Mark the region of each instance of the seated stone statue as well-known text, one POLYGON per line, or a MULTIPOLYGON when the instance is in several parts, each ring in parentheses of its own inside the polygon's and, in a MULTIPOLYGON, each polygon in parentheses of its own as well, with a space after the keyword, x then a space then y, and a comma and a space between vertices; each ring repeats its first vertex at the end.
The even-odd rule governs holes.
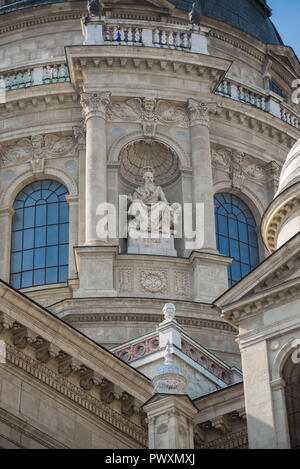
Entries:
POLYGON ((155 186, 153 173, 150 169, 146 169, 143 174, 144 184, 136 189, 133 195, 128 195, 129 205, 128 213, 130 220, 128 224, 128 231, 129 235, 134 237, 138 236, 161 235, 166 237, 174 233, 174 229, 180 210, 180 204, 169 204, 161 187, 155 186))

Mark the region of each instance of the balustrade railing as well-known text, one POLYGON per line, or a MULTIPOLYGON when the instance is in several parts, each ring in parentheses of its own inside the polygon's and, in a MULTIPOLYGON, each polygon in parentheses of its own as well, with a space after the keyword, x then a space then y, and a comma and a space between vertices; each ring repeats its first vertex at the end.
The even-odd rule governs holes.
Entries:
POLYGON ((66 82, 70 81, 69 71, 67 65, 65 64, 49 64, 51 65, 44 66, 43 69, 43 83, 46 84, 51 83, 66 82))
POLYGON ((296 128, 300 130, 300 116, 298 113, 285 103, 282 103, 282 100, 276 100, 273 95, 271 96, 265 90, 258 91, 247 86, 238 84, 229 80, 223 80, 218 87, 216 91, 216 94, 233 99, 240 102, 250 105, 256 108, 269 113, 277 117, 296 128))
POLYGON ((296 116, 294 112, 292 111, 290 111, 282 105, 280 107, 281 119, 285 122, 289 124, 298 129, 300 129, 300 116, 296 116))
POLYGON ((191 49, 191 35, 186 31, 184 32, 168 30, 157 28, 152 31, 152 37, 153 45, 157 47, 173 48, 184 49, 191 49))
MULTIPOLYGON (((216 90, 216 94, 250 105, 256 108, 274 115, 295 128, 300 129, 300 115, 287 104, 270 96, 267 92, 254 90, 245 85, 240 85, 227 79, 222 81, 216 90)), ((68 82, 70 81, 69 69, 66 63, 54 63, 27 68, 14 71, 0 72, 0 77, 1 89, 8 91, 41 85, 68 82)), ((185 32, 178 32, 156 29, 152 31, 152 37, 153 45, 159 47, 168 47, 186 49, 191 47, 189 35, 185 32)), ((110 42, 142 44, 142 29, 129 26, 120 28, 119 29, 114 26, 108 26, 104 32, 106 40, 110 42)))
POLYGON ((231 97, 231 84, 229 81, 225 80, 223 80, 218 87, 216 91, 216 93, 227 97, 231 97))
POLYGON ((5 91, 24 88, 33 86, 33 69, 29 68, 29 69, 20 70, 15 72, 12 72, 8 74, 4 74, 0 76, 1 81, 5 84, 3 86, 5 89, 5 91))
POLYGON ((142 29, 138 27, 122 25, 106 25, 104 28, 104 40, 110 42, 127 43, 131 45, 136 44, 142 45, 142 29))
POLYGON ((266 109, 266 100, 265 96, 242 86, 238 86, 238 100, 245 103, 265 111, 266 109))
POLYGON ((0 79, 3 84, 3 88, 8 91, 30 87, 39 85, 56 83, 61 82, 70 82, 69 70, 66 64, 46 64, 48 65, 32 67, 15 71, 4 72, 0 73, 0 79))

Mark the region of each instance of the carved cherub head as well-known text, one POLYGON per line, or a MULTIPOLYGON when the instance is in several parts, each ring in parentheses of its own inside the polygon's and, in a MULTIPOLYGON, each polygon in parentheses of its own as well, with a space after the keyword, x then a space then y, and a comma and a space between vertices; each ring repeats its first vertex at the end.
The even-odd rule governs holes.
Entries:
POLYGON ((144 110, 148 113, 153 113, 155 109, 156 105, 156 99, 147 97, 143 99, 143 104, 144 110))
POLYGON ((44 143, 44 139, 42 135, 32 135, 31 138, 31 143, 34 150, 38 150, 42 149, 44 143))

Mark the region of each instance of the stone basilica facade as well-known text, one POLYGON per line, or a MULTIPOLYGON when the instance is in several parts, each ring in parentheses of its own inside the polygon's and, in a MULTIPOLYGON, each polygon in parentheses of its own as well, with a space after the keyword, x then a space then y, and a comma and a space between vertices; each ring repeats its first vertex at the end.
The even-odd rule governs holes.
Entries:
POLYGON ((265 0, 200 0, 192 10, 192 0, 106 0, 90 2, 71 0, 0 0, 0 448, 58 448, 170 449, 300 448, 300 109, 295 82, 300 78, 300 64, 292 48, 285 46, 270 19, 271 12, 265 0), (137 201, 156 227, 148 239, 133 208, 137 201), (165 238, 160 212, 171 219, 171 233, 165 238), (188 209, 201 239, 193 238, 188 229, 188 209), (175 226, 181 217, 184 228, 179 236, 175 226))

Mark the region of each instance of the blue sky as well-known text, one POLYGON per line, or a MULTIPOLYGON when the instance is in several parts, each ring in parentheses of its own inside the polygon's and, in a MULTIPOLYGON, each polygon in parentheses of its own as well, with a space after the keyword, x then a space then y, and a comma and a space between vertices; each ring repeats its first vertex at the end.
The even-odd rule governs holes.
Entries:
POLYGON ((273 11, 271 19, 275 25, 279 32, 285 44, 291 46, 294 50, 300 61, 300 0, 268 0, 267 2, 270 7, 273 11))

